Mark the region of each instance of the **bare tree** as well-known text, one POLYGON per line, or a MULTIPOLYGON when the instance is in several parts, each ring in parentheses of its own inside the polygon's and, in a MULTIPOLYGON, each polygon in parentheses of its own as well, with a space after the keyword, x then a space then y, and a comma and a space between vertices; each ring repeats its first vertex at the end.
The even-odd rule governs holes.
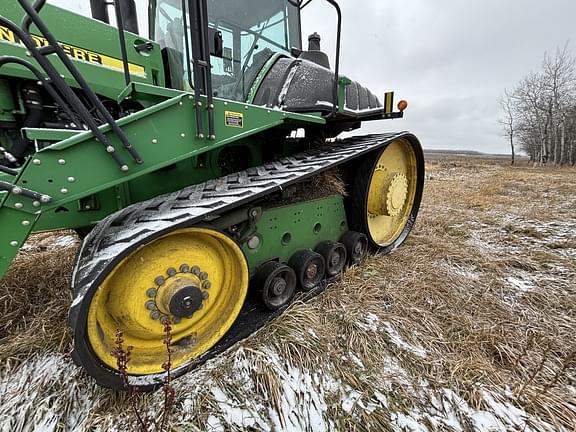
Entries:
POLYGON ((570 51, 567 43, 562 49, 558 48, 553 56, 545 53, 541 72, 532 72, 525 76, 512 91, 506 90, 500 100, 502 115, 499 121, 507 138, 514 153, 515 144, 530 156, 533 162, 541 164, 551 163, 559 166, 567 163, 573 165, 576 161, 576 58, 570 51))
POLYGON ((503 113, 502 117, 498 120, 503 130, 504 135, 508 138, 510 144, 511 152, 511 165, 514 165, 515 161, 515 150, 514 146, 515 128, 515 119, 514 104, 512 96, 506 88, 504 91, 504 95, 500 98, 499 103, 503 113))

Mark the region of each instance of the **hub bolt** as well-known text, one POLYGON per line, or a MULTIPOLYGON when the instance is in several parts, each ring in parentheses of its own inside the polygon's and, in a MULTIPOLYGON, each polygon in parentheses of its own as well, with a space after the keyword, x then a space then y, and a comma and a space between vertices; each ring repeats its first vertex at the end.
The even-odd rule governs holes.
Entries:
POLYGON ((171 267, 167 270, 167 274, 171 277, 176 275, 177 273, 176 269, 175 269, 171 267))
POLYGON ((203 282, 202 287, 202 288, 206 289, 210 289, 211 287, 211 282, 207 280, 203 282))
POLYGON ((208 278, 208 274, 206 272, 202 272, 199 274, 199 278, 202 280, 206 280, 208 278))
POLYGON ((155 310, 150 313, 150 318, 153 320, 158 320, 160 316, 160 312, 157 310, 155 310))
POLYGON ((154 281, 156 284, 156 285, 160 286, 164 284, 165 280, 163 276, 157 276, 154 281))
POLYGON ((158 291, 154 288, 149 288, 146 293, 148 297, 153 298, 156 296, 157 292, 158 291))
POLYGON ((191 273, 195 275, 199 275, 200 273, 200 268, 196 266, 192 267, 191 273))
POLYGON ((186 273, 190 271, 190 269, 189 265, 185 264, 183 264, 180 266, 180 270, 182 273, 186 273))
POLYGON ((152 300, 148 300, 145 305, 148 310, 156 310, 156 305, 154 301, 152 300))

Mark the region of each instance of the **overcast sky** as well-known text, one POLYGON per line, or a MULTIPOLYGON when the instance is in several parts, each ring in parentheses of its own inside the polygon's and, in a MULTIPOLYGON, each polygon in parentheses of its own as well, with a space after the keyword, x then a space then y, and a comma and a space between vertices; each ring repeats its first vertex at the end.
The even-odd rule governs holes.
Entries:
MULTIPOLYGON (((364 127, 367 132, 409 129, 419 137, 425 148, 448 149, 468 149, 486 152, 507 153, 509 149, 499 130, 497 99, 506 87, 512 87, 528 72, 538 69, 545 51, 553 52, 569 40, 572 51, 576 53, 576 0, 339 0, 343 13, 343 38, 341 71, 381 95, 388 90, 396 90, 396 97, 408 100, 409 106, 404 120, 374 122, 364 127)), ((306 47, 308 34, 317 31, 323 38, 323 48, 333 56, 336 16, 328 2, 316 0, 303 10, 303 34, 306 47)), ((53 3, 87 9, 88 1, 66 0, 52 0, 53 3)), ((145 5, 145 0, 136 1, 145 5)))

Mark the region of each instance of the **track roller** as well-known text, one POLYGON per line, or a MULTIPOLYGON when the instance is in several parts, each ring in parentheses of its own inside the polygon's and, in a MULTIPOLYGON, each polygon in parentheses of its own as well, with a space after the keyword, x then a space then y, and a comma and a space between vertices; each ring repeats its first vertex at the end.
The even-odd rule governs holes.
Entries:
POLYGON ((349 264, 354 265, 360 263, 365 257, 367 253, 368 247, 368 240, 365 234, 360 233, 353 231, 348 231, 342 236, 340 240, 345 247, 347 252, 349 264))
POLYGON ((271 310, 277 310, 290 303, 295 293, 297 280, 296 274, 293 269, 286 265, 275 261, 271 261, 262 265, 258 270, 253 280, 254 287, 258 290, 260 298, 266 307, 271 310))
POLYGON ((347 248, 341 243, 330 241, 323 241, 314 250, 323 257, 326 264, 326 273, 327 277, 333 277, 341 274, 347 262, 347 248))
POLYGON ((323 256, 309 249, 305 249, 297 252, 291 257, 288 264, 295 271, 300 288, 304 291, 309 291, 318 286, 323 279, 325 274, 325 269, 326 267, 323 256))

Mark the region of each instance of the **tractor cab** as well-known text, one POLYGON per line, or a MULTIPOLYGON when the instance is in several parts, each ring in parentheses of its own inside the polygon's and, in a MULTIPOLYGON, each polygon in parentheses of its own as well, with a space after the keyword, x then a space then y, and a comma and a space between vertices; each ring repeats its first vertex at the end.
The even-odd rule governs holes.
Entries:
MULTIPOLYGON (((244 102, 260 70, 274 55, 281 54, 289 56, 292 49, 301 49, 300 13, 298 7, 285 0, 241 0, 230 3, 213 0, 207 1, 208 31, 213 96, 244 102)), ((179 0, 157 0, 150 4, 150 38, 159 43, 163 50, 163 54, 169 85, 174 88, 185 89, 193 88, 193 75, 189 66, 193 58, 190 27, 190 15, 181 7, 186 3, 179 0)))

